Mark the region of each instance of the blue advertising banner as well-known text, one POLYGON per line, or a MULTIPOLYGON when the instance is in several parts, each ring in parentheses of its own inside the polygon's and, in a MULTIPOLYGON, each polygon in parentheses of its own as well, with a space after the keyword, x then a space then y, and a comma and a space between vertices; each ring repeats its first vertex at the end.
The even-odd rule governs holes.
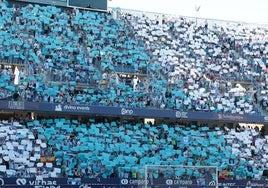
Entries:
POLYGON ((57 187, 61 185, 67 185, 68 183, 68 179, 66 178, 44 178, 40 179, 36 178, 0 178, 0 187, 13 187, 11 186, 20 187, 34 187, 38 188, 47 187, 51 188, 53 187, 57 187))
MULTIPOLYGON (((42 179, 30 178, 0 178, 0 188, 109 188, 137 188, 144 187, 145 183, 151 188, 176 188, 180 187, 187 188, 201 188, 199 187, 213 188, 217 187, 217 182, 214 181, 208 182, 204 184, 200 184, 194 180, 168 179, 161 178, 161 179, 146 180, 138 179, 128 179, 110 178, 106 179, 100 178, 93 179, 83 178, 46 178, 42 179)), ((218 180, 218 188, 268 188, 268 180, 218 180)))
POLYGON ((187 111, 171 110, 163 109, 141 108, 115 107, 105 106, 95 106, 72 104, 61 104, 38 102, 32 102, 14 101, 0 100, 0 110, 16 111, 18 110, 23 111, 42 112, 63 113, 75 115, 92 114, 104 115, 117 116, 142 117, 151 118, 171 118, 178 119, 201 120, 205 120, 228 121, 235 122, 258 123, 264 123, 265 121, 264 116, 258 115, 245 115, 239 114, 217 113, 212 112, 192 111, 187 111))

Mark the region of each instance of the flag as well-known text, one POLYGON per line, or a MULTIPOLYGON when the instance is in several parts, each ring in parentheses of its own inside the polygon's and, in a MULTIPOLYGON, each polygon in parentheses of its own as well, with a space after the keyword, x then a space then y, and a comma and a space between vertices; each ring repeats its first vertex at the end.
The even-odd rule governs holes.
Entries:
POLYGON ((200 6, 195 6, 196 13, 197 12, 200 10, 201 6, 199 5, 200 6))
POLYGON ((19 83, 19 73, 20 73, 16 65, 14 72, 14 77, 15 75, 14 80, 14 85, 18 85, 19 83))

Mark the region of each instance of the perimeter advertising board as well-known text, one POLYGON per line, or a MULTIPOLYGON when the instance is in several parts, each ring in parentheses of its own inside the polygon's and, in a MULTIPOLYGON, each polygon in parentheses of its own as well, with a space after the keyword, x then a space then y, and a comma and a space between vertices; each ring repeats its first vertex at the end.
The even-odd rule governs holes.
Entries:
MULTIPOLYGON (((143 180, 132 179, 106 178, 96 178, 92 179, 86 178, 45 178, 41 179, 31 178, 0 178, 0 188, 109 188, 139 188, 145 183, 151 188, 186 188, 198 188, 202 187, 211 188, 216 187, 216 182, 208 182, 208 184, 202 185, 196 185, 199 184, 195 181, 187 180, 180 180, 180 181, 169 179, 154 179, 154 183, 152 186, 152 181, 148 180, 147 181, 143 180)), ((218 188, 268 188, 268 180, 218 180, 218 188)))

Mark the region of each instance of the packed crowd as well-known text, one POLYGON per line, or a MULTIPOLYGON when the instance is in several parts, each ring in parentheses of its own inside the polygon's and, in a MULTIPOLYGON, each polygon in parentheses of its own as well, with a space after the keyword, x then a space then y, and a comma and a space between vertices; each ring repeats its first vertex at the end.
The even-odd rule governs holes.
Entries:
MULTIPOLYGON (((267 32, 267 27, 263 26, 256 26, 251 24, 230 23, 202 20, 199 21, 187 18, 182 18, 166 15, 150 15, 124 12, 120 12, 119 17, 126 20, 131 24, 136 37, 145 41, 147 50, 151 52, 150 56, 154 63, 156 63, 168 78, 168 82, 174 86, 184 89, 184 93, 190 98, 190 103, 196 103, 199 109, 206 110, 205 104, 216 101, 220 106, 229 107, 231 102, 234 98, 232 91, 230 82, 248 82, 258 97, 254 101, 266 100, 267 80, 267 76, 266 59, 268 51, 266 30, 267 32), (205 94, 201 93, 204 88, 205 94)), ((253 90, 248 90, 243 98, 251 98, 253 90)), ((243 93, 245 88, 236 89, 243 93)), ((239 110, 239 106, 236 106, 236 110, 239 110)), ((215 109, 210 104, 211 109, 215 109)))
MULTIPOLYGON (((25 118, 21 121, 2 120, 0 124, 0 140, 1 144, 0 151, 0 173, 2 177, 34 177, 38 176, 47 177, 73 177, 96 178, 100 177, 105 178, 115 177, 130 178, 136 173, 136 178, 140 178, 144 176, 144 165, 174 165, 197 166, 217 166, 219 171, 225 174, 219 178, 236 179, 261 179, 263 174, 263 170, 268 167, 268 137, 263 134, 262 129, 257 129, 246 127, 226 127, 217 128, 217 126, 210 127, 206 125, 200 126, 175 123, 168 124, 162 123, 155 125, 138 121, 132 122, 133 121, 107 120, 97 121, 93 119, 83 122, 63 118, 32 120, 25 118)), ((195 175, 188 171, 187 173, 180 169, 175 175, 185 177, 191 177, 195 175)), ((157 178, 161 174, 156 169, 153 176, 157 178)), ((169 175, 164 173, 165 176, 169 175)))
POLYGON ((72 103, 92 105, 123 106, 140 108, 146 107, 187 110, 195 110, 247 114, 254 114, 258 112, 253 102, 258 102, 266 109, 267 85, 266 60, 267 50, 265 27, 259 26, 219 23, 211 23, 195 22, 186 18, 171 17, 159 15, 153 16, 126 13, 116 10, 109 13, 98 13, 75 9, 62 9, 52 6, 29 5, 21 7, 9 7, 6 1, 0 5, 0 50, 0 57, 4 63, 16 62, 25 65, 18 77, 19 83, 14 85, 14 69, 8 69, 3 66, 1 70, 1 96, 11 97, 16 96, 16 100, 23 100, 36 102, 40 101, 58 103, 72 103), (129 82, 117 72, 127 72, 135 75, 129 82), (250 85, 233 84, 238 81, 246 81, 250 85), (77 85, 84 84, 82 89, 77 89, 77 85))

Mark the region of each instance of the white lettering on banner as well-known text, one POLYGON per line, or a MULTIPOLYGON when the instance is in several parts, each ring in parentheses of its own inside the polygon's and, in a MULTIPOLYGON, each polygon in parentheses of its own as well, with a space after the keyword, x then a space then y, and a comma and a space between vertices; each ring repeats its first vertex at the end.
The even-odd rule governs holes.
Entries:
POLYGON ((82 106, 68 105, 63 105, 59 104, 55 106, 55 111, 71 110, 76 111, 90 111, 90 107, 86 106, 82 106))
POLYGON ((219 183, 219 186, 227 186, 225 187, 235 186, 237 184, 235 183, 219 183))
POLYGON ((90 107, 86 106, 80 106, 68 105, 64 105, 63 109, 68 110, 68 109, 71 110, 79 110, 77 111, 81 110, 88 111, 90 110, 90 107))
POLYGON ((1 177, 0 179, 0 186, 3 186, 4 185, 4 181, 1 177))
POLYGON ((245 118, 243 116, 239 115, 235 115, 221 114, 216 115, 218 116, 218 119, 222 120, 220 119, 231 120, 242 120, 245 118))
POLYGON ((8 107, 9 109, 22 110, 24 109, 24 102, 18 101, 8 101, 8 107))
POLYGON ((173 183, 179 185, 192 185, 193 183, 193 181, 191 180, 174 180, 173 183))
MULTIPOLYGON (((247 182, 247 186, 250 187, 265 187, 265 184, 263 184, 255 182, 249 182, 251 181, 247 182)), ((266 184, 266 186, 267 186, 267 185, 266 184)))
POLYGON ((149 180, 129 180, 129 184, 141 185, 145 185, 146 184, 144 183, 149 184, 149 180))
MULTIPOLYGON (((60 188, 60 186, 57 186, 57 181, 45 180, 29 180, 28 183, 30 185, 34 185, 35 187, 36 188, 60 188)), ((23 178, 19 178, 16 180, 16 184, 19 185, 25 185, 27 184, 27 180, 23 178)))
POLYGON ((176 115, 175 113, 176 118, 188 118, 188 116, 187 112, 176 111, 176 115))
POLYGON ((47 180, 48 181, 42 180, 36 180, 32 181, 29 181, 29 184, 32 185, 57 185, 57 181, 53 181, 47 180))
POLYGON ((134 111, 130 109, 122 108, 121 111, 121 115, 131 115, 135 112, 134 111))
POLYGON ((65 110, 76 110, 76 106, 70 105, 64 105, 63 108, 65 110))

